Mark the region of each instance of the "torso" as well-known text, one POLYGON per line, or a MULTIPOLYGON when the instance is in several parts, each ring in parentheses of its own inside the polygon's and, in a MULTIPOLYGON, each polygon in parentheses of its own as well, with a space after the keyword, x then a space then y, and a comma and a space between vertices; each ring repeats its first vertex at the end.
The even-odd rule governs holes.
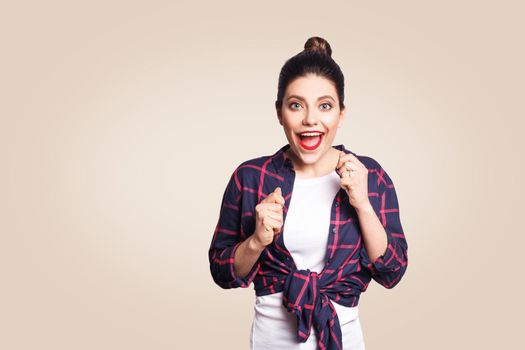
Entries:
MULTIPOLYGON (((330 211, 333 200, 340 188, 339 176, 333 168, 328 174, 313 178, 304 178, 296 177, 294 184, 294 189, 283 230, 283 239, 286 247, 292 256, 298 269, 308 269, 312 271, 321 272, 325 265, 325 257, 327 249, 330 220, 330 211)), ((284 293, 280 292, 262 296, 257 296, 254 309, 255 313, 252 326, 251 343, 251 349, 255 350, 270 349, 317 349, 317 338, 312 328, 310 336, 305 343, 299 343, 296 338, 297 322, 294 315, 286 310, 282 303, 284 293)), ((343 335, 343 342, 346 349, 365 349, 361 346, 363 339, 358 313, 358 307, 347 307, 330 300, 337 312, 343 335)))

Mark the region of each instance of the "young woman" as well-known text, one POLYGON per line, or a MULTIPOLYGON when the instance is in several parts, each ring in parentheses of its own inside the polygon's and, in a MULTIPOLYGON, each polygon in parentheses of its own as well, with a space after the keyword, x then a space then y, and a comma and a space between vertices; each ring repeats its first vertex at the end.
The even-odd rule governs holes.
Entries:
POLYGON ((356 154, 342 145, 331 145, 344 120, 344 75, 331 56, 331 47, 323 38, 313 37, 307 40, 303 51, 286 61, 280 72, 276 104, 277 116, 289 143, 273 154, 248 160, 240 164, 233 173, 223 195, 220 214, 209 251, 210 268, 214 281, 223 288, 248 287, 253 281, 256 297, 249 349, 340 349, 361 350, 366 348, 358 314, 358 300, 372 279, 387 288, 392 288, 400 281, 407 268, 407 243, 400 221, 397 197, 392 180, 376 160, 370 157, 356 154))

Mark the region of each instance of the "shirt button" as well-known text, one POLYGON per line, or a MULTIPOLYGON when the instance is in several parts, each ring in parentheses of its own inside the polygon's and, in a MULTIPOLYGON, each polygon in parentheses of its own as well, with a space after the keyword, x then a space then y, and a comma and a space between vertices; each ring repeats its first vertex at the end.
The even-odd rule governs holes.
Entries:
POLYGON ((335 205, 337 208, 339 206, 339 202, 336 202, 335 205))
POLYGON ((336 232, 336 228, 333 228, 332 231, 334 234, 336 232))

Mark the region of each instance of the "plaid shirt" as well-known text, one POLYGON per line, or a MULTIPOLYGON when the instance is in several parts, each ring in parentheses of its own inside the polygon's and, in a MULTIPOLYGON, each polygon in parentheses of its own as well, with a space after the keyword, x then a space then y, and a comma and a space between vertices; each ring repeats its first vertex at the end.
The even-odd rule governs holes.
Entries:
POLYGON ((328 298, 347 307, 357 306, 361 293, 367 290, 369 282, 373 279, 386 288, 392 288, 400 281, 407 268, 407 244, 400 220, 398 202, 393 182, 377 161, 370 157, 358 155, 347 149, 341 144, 333 147, 356 156, 368 169, 368 197, 387 234, 388 246, 386 252, 372 263, 368 257, 363 241, 356 211, 350 204, 346 191, 341 188, 336 195, 332 204, 329 235, 324 268, 320 273, 298 269, 283 242, 283 230, 272 243, 266 247, 249 273, 244 277, 236 276, 234 268, 235 249, 255 230, 255 206, 277 187, 281 187, 285 203, 283 210, 283 220, 285 221, 292 194, 295 174, 292 163, 283 151, 290 147, 288 143, 272 155, 255 158, 241 163, 234 171, 226 187, 223 197, 219 217, 208 253, 212 278, 222 288, 246 288, 253 282, 257 297, 283 291, 283 306, 298 318, 297 339, 302 343, 308 339, 312 324, 318 338, 318 349, 342 349, 342 334, 336 311, 328 298))

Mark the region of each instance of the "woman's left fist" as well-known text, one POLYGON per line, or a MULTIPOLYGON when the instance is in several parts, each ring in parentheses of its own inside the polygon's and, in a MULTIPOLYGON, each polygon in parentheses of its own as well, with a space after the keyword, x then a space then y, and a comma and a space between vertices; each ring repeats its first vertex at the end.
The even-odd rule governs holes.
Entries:
POLYGON ((368 169, 360 162, 356 156, 350 153, 348 154, 340 150, 336 171, 341 178, 340 185, 348 194, 350 204, 356 209, 365 208, 370 206, 370 203, 368 195, 368 169))

